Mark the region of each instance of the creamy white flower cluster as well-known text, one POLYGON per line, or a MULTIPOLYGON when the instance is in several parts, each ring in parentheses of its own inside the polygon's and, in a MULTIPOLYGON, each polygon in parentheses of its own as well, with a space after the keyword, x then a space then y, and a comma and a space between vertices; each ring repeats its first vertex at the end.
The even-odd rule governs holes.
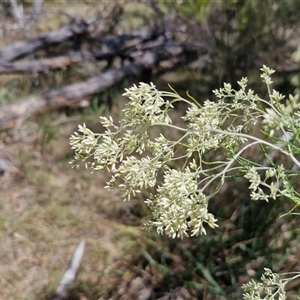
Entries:
POLYGON ((294 199, 295 195, 295 191, 293 191, 292 187, 285 172, 283 165, 279 165, 276 169, 269 167, 256 167, 252 166, 248 171, 244 177, 248 179, 251 184, 249 187, 252 191, 250 196, 252 200, 264 200, 268 202, 270 198, 275 200, 275 199, 280 196, 288 197, 289 198, 297 203, 297 198, 294 199), (261 178, 259 171, 264 171, 264 179, 261 178))
POLYGON ((243 295, 243 300, 260 300, 264 299, 277 300, 283 300, 287 299, 285 288, 288 283, 300 277, 300 274, 296 272, 294 273, 289 273, 281 274, 273 273, 269 268, 264 268, 265 272, 261 277, 261 282, 257 282, 253 280, 242 286, 245 292, 243 295))
POLYGON ((246 173, 245 177, 250 183, 249 187, 252 191, 250 195, 252 200, 264 200, 275 199, 281 196, 286 197, 297 206, 300 206, 300 194, 294 189, 292 177, 297 178, 299 174, 300 163, 297 157, 300 149, 299 137, 300 131, 300 106, 299 95, 290 95, 283 104, 285 97, 278 92, 271 89, 272 80, 271 76, 275 71, 263 65, 261 77, 267 86, 269 99, 267 100, 259 98, 250 88, 246 93, 247 79, 243 78, 238 83, 241 89, 237 91, 233 90, 230 84, 224 84, 224 88, 214 91, 215 95, 221 99, 230 99, 231 114, 236 109, 241 110, 243 130, 246 124, 255 124, 259 122, 262 126, 262 132, 266 139, 256 138, 258 137, 242 134, 238 134, 250 142, 239 149, 235 158, 239 161, 241 171, 246 173), (264 164, 260 165, 258 161, 242 160, 242 152, 248 148, 257 145, 263 150, 265 158, 264 164), (282 164, 278 166, 274 164, 272 159, 280 154, 285 155, 288 159, 288 163, 292 162, 294 166, 292 170, 286 169, 282 164))
POLYGON ((296 205, 300 205, 299 194, 293 189, 289 176, 297 176, 298 172, 289 172, 284 166, 264 165, 257 161, 252 161, 243 156, 248 148, 257 146, 269 161, 272 156, 271 151, 276 151, 288 157, 296 166, 300 167, 295 155, 299 152, 299 104, 298 97, 290 96, 285 104, 281 103, 283 96, 270 88, 272 70, 265 66, 261 69, 263 81, 267 84, 269 100, 260 99, 252 90, 247 88, 247 77, 238 81, 239 89, 235 91, 230 84, 224 84, 223 88, 214 91, 218 101, 205 101, 202 105, 190 97, 186 99, 179 96, 175 91, 169 92, 158 91, 154 84, 141 83, 126 90, 124 95, 130 99, 123 111, 124 116, 117 126, 112 118, 100 117, 100 122, 105 128, 105 132, 101 134, 94 133, 84 125, 79 127, 78 132, 71 136, 70 142, 75 152, 75 158, 72 164, 77 167, 82 163, 93 172, 101 172, 108 171, 112 173, 111 179, 107 182, 107 188, 112 189, 118 187, 124 199, 128 200, 143 190, 150 188, 156 190, 145 202, 152 211, 153 220, 146 222, 145 228, 155 227, 160 234, 165 233, 173 237, 196 236, 206 233, 205 224, 213 228, 217 227, 217 219, 208 210, 209 199, 219 191, 227 178, 245 172, 245 178, 250 181, 251 196, 252 200, 264 200, 275 199, 280 196, 288 197, 296 205), (180 126, 173 124, 169 114, 175 102, 186 102, 188 107, 180 126), (264 139, 251 135, 249 130, 257 123, 263 123, 264 139), (168 133, 176 131, 181 136, 174 141, 168 133), (284 135, 284 138, 277 137, 279 133, 284 135))
POLYGON ((212 214, 208 212, 208 202, 206 197, 199 188, 197 177, 197 173, 192 172, 188 167, 183 171, 167 168, 164 174, 164 180, 162 185, 157 188, 157 192, 155 195, 151 194, 146 203, 153 212, 153 214, 155 221, 145 223, 145 228, 155 226, 157 229, 158 233, 166 232, 174 238, 179 237, 188 236, 188 232, 189 228, 192 228, 192 236, 207 233, 203 225, 206 223, 212 228, 217 227, 216 220, 212 214))

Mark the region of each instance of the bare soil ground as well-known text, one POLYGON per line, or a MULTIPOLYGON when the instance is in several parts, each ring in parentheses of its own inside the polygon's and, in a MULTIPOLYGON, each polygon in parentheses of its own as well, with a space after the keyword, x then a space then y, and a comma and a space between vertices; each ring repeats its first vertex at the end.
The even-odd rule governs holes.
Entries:
POLYGON ((64 123, 61 118, 61 123, 53 128, 51 140, 45 141, 45 124, 38 124, 34 122, 28 122, 21 128, 12 132, 1 134, 0 150, 1 158, 8 161, 8 167, 0 178, 1 195, 0 230, 1 239, 0 256, 1 261, 0 276, 1 299, 34 299, 55 289, 70 261, 73 252, 80 241, 84 239, 86 243, 86 248, 81 268, 78 277, 78 282, 96 282, 108 272, 107 268, 124 256, 124 241, 135 244, 137 238, 140 234, 140 227, 121 225, 122 220, 126 220, 125 224, 133 223, 136 219, 130 212, 131 203, 123 203, 116 194, 109 193, 103 188, 105 184, 105 179, 102 175, 92 176, 83 170, 79 172, 71 168, 68 162, 72 155, 68 141, 69 137, 77 127, 76 122, 64 123))

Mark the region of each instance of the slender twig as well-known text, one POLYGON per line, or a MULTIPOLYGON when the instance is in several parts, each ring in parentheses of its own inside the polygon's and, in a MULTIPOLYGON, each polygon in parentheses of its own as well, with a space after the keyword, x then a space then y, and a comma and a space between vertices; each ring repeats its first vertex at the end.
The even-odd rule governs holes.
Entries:
POLYGON ((59 300, 63 299, 66 295, 66 290, 68 286, 72 283, 75 278, 77 272, 79 268, 84 252, 85 245, 85 241, 81 241, 77 247, 73 255, 73 257, 71 263, 69 267, 64 274, 62 280, 61 280, 59 285, 56 290, 54 299, 52 300, 59 300))

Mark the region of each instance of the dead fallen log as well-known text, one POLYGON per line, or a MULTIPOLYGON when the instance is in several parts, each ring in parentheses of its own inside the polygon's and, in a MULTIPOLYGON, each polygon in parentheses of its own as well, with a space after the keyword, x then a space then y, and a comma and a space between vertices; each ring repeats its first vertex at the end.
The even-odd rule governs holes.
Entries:
POLYGON ((92 77, 85 81, 69 85, 64 87, 59 90, 54 90, 42 95, 34 95, 19 100, 14 103, 3 106, 0 110, 0 130, 11 128, 20 126, 25 120, 32 116, 44 111, 47 111, 69 106, 78 102, 84 98, 91 96, 94 94, 104 91, 108 88, 120 82, 126 77, 135 77, 141 74, 143 71, 151 69, 162 60, 170 59, 168 58, 182 55, 186 52, 184 46, 170 43, 165 45, 144 53, 134 62, 120 68, 110 70, 98 76, 92 77))
MULTIPOLYGON (((50 70, 63 69, 74 63, 81 63, 88 60, 90 61, 95 60, 99 61, 102 60, 106 60, 110 64, 118 55, 124 59, 130 57, 135 51, 146 50, 153 44, 162 43, 161 39, 163 38, 163 27, 155 26, 147 29, 137 30, 114 37, 99 39, 98 43, 107 50, 105 51, 94 50, 81 52, 73 52, 69 54, 54 57, 28 60, 29 61, 13 62, 6 61, 1 60, 1 54, 8 52, 9 48, 17 47, 18 42, 12 46, 0 51, 0 74, 9 74, 38 73, 42 72, 46 73, 50 70)), ((18 48, 19 53, 29 51, 28 46, 26 42, 19 42, 24 44, 18 48)), ((12 56, 8 57, 5 53, 6 58, 11 59, 12 56)))
MULTIPOLYGON (((104 60, 109 62, 118 56, 124 58, 134 56, 133 53, 137 46, 141 44, 141 40, 130 40, 122 45, 120 49, 116 49, 109 52, 94 52, 96 51, 88 52, 76 52, 66 55, 49 58, 36 59, 34 60, 17 62, 13 63, 9 62, 0 63, 0 74, 12 74, 35 73, 46 73, 50 71, 48 70, 64 69, 71 64, 82 63, 86 61, 91 61, 95 60, 99 61, 104 60)), ((156 40, 155 42, 149 42, 144 45, 139 47, 139 51, 141 50, 145 51, 158 45, 156 40)), ((162 44, 160 40, 158 43, 162 44)))
POLYGON ((85 21, 81 20, 67 25, 59 29, 51 32, 47 34, 42 35, 23 41, 17 42, 1 50, 0 51, 0 64, 3 64, 5 62, 10 62, 17 59, 33 53, 41 49, 45 49, 52 45, 56 44, 60 44, 73 38, 89 34, 89 25, 85 21))
MULTIPOLYGON (((137 47, 138 42, 133 40, 122 46, 122 48, 111 52, 102 53, 94 52, 75 52, 67 55, 26 61, 17 62, 13 63, 7 62, 0 64, 0 74, 13 74, 36 73, 46 73, 51 70, 64 69, 69 66, 73 64, 83 63, 87 61, 111 61, 118 56, 125 58, 133 58, 134 54, 133 48, 137 47)), ((150 49, 159 46, 157 45, 162 45, 162 41, 158 40, 153 42, 149 42, 139 47, 139 51, 137 52, 143 51, 152 50, 150 49)))
POLYGON ((90 60, 95 59, 91 53, 82 53, 78 52, 76 53, 72 53, 68 55, 34 60, 18 62, 14 63, 7 62, 0 64, 0 74, 33 73, 38 73, 42 72, 46 73, 50 70, 60 69, 64 69, 68 66, 75 63, 81 63, 86 60, 90 60))

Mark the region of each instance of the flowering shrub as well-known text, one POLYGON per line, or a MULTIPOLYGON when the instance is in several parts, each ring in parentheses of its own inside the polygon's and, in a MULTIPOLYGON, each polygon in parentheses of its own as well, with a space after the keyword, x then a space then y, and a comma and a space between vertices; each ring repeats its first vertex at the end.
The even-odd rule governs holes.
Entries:
MULTIPOLYGON (((208 209, 209 199, 219 192, 226 180, 242 174, 250 183, 251 199, 267 201, 281 197, 289 199, 294 205, 294 209, 300 205, 300 198, 292 183, 292 178, 299 175, 298 170, 300 166, 297 156, 300 152, 299 136, 300 132, 300 109, 299 95, 286 97, 271 88, 271 76, 275 71, 263 65, 261 77, 268 90, 268 100, 263 99, 247 87, 247 77, 238 81, 239 89, 235 91, 230 84, 225 83, 223 88, 213 91, 218 100, 214 101, 207 100, 202 105, 190 96, 183 98, 174 91, 168 92, 158 91, 154 84, 141 83, 130 88, 123 94, 130 99, 123 111, 124 116, 119 124, 115 124, 112 118, 100 117, 100 122, 105 128, 105 132, 100 134, 93 132, 84 125, 79 125, 78 132, 71 136, 70 143, 75 152, 75 158, 71 163, 78 168, 81 162, 93 172, 109 171, 112 175, 106 186, 109 190, 118 187, 124 199, 128 200, 145 189, 156 190, 144 201, 152 213, 153 219, 145 223, 145 229, 155 227, 158 233, 165 233, 172 237, 197 236, 206 233, 205 224, 212 228, 217 227, 217 219, 208 209), (170 114, 175 102, 184 102, 188 107, 180 125, 173 124, 170 114), (255 147, 260 151, 264 159, 260 162, 246 157, 247 150, 255 147), (284 161, 290 162, 291 168, 286 167, 282 164, 276 165, 274 160, 279 154, 288 158, 284 161), (161 133, 176 130, 181 137, 174 141, 166 134, 161 133), (251 133, 257 124, 261 126, 261 135, 258 137, 251 133)), ((245 299, 260 299, 261 292, 257 287, 256 294, 244 294, 245 299)), ((253 288, 253 282, 245 286, 245 290, 253 288)), ((267 270, 270 279, 274 275, 267 270)), ((276 279, 278 284, 283 282, 276 279)))

